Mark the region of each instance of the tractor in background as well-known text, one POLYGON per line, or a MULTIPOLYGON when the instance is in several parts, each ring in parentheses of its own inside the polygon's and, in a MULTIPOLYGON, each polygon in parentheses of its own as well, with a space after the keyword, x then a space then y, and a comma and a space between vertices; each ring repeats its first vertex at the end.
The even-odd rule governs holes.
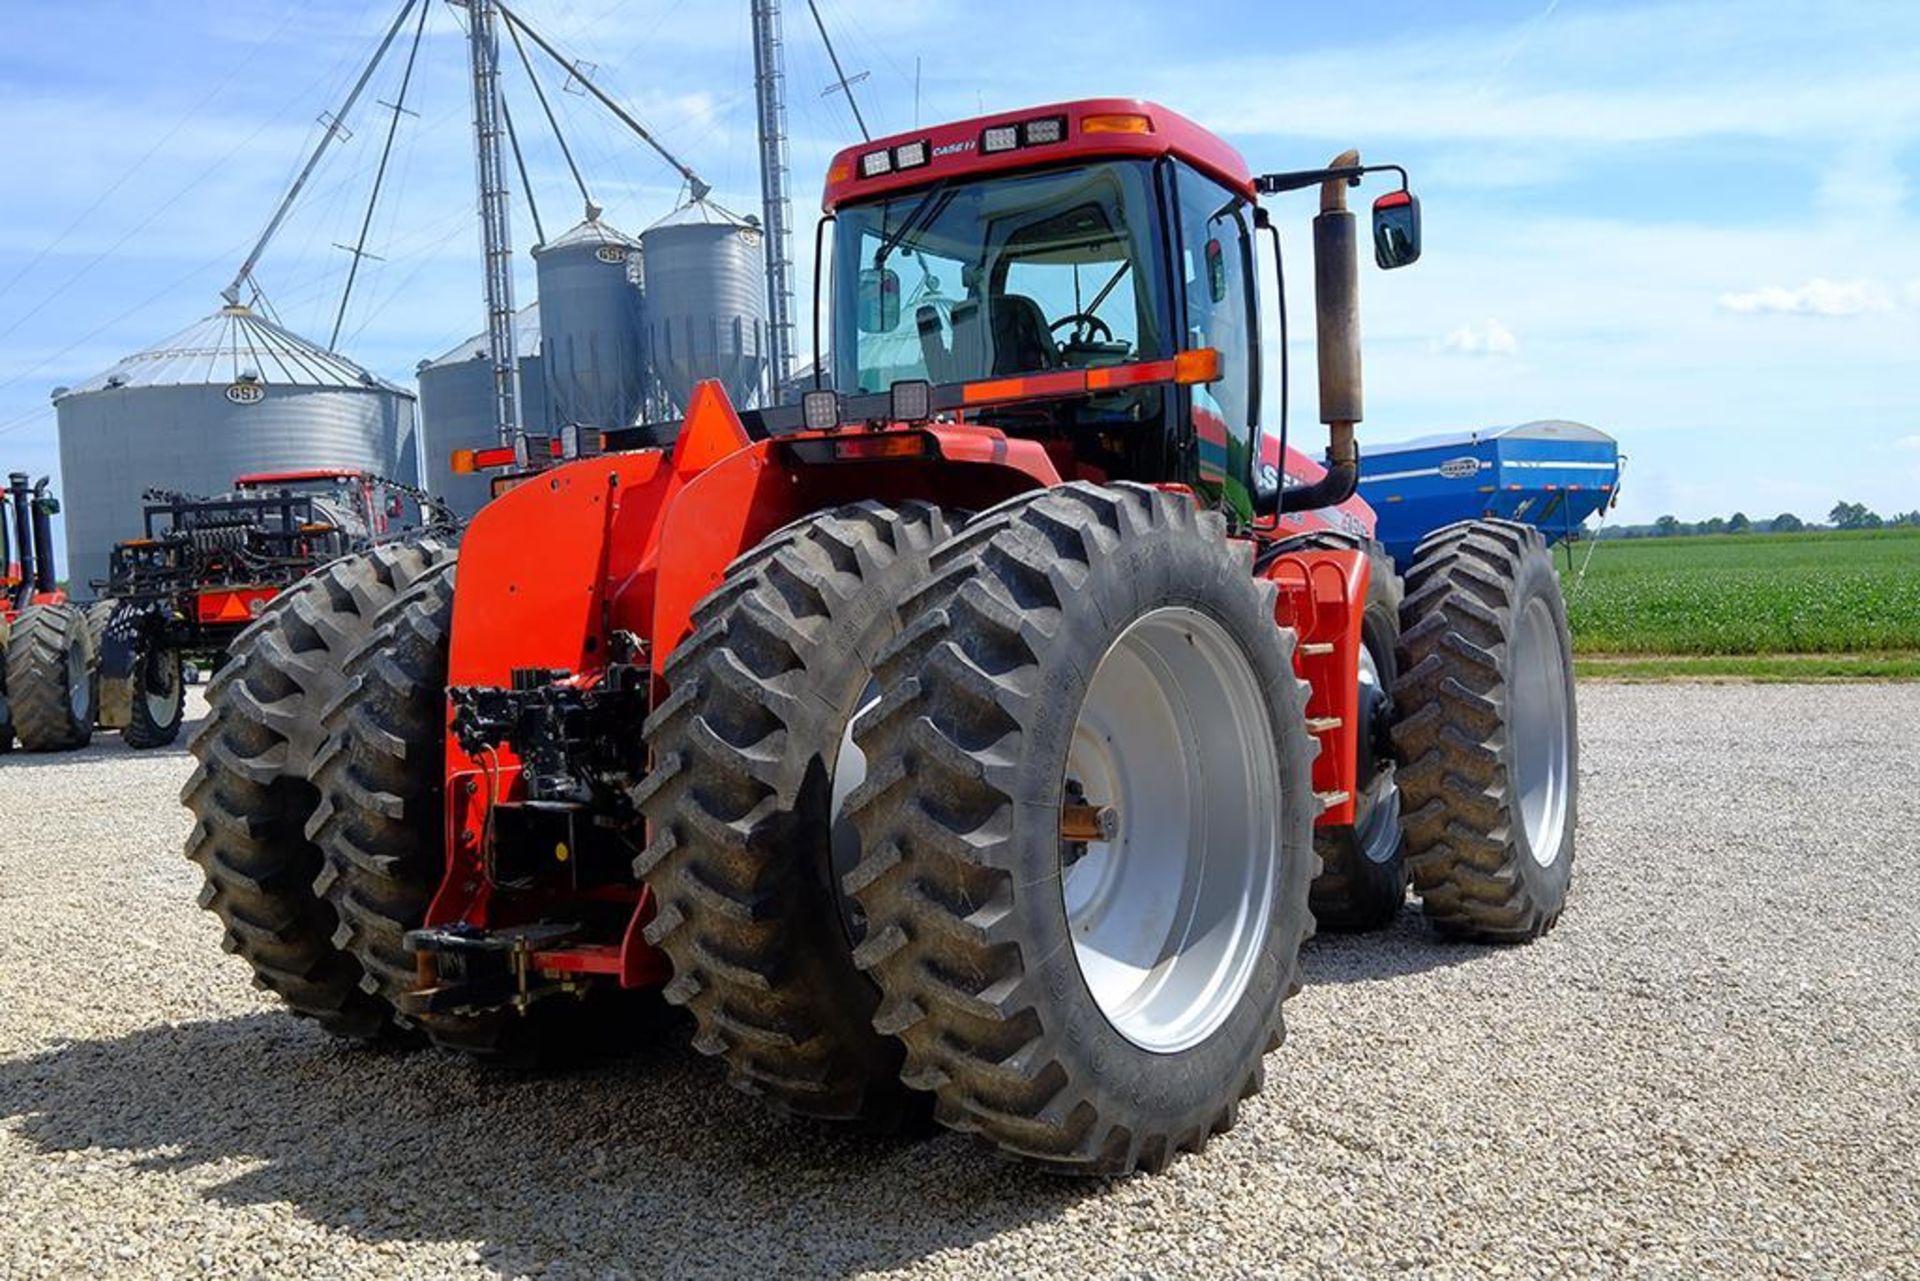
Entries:
POLYGON ((59 500, 49 493, 47 477, 31 483, 27 473, 10 473, 0 498, 0 752, 11 750, 15 743, 30 751, 61 751, 83 746, 90 740, 97 704, 94 645, 85 613, 71 602, 59 583, 53 549, 51 518, 60 510, 59 500))
POLYGON ((240 476, 231 492, 213 498, 149 490, 142 536, 115 544, 108 579, 93 584, 102 597, 89 611, 98 659, 101 727, 118 729, 127 745, 141 750, 171 744, 179 733, 190 661, 218 668, 231 644, 277 596, 324 564, 394 539, 452 526, 451 514, 423 491, 350 468, 317 468, 240 476))
POLYGON ((405 540, 337 561, 270 601, 215 680, 184 799, 197 819, 188 845, 228 944, 289 1007, 343 1038, 432 1041, 485 1057, 533 1053, 617 992, 653 988, 694 1015, 696 1048, 723 1060, 733 1083, 792 1113, 878 1126, 926 1115, 1056 1170, 1100 1174, 1158 1169, 1230 1127, 1261 1081, 1315 921, 1364 929, 1401 911, 1410 872, 1428 918, 1450 936, 1510 943, 1538 938, 1560 917, 1571 877, 1577 777, 1570 648, 1558 582, 1536 530, 1495 519, 1431 529, 1398 575, 1356 495, 1362 403, 1356 227, 1347 192, 1383 170, 1400 181, 1373 205, 1374 261, 1398 269, 1419 256, 1419 209, 1402 171, 1344 154, 1320 169, 1256 175, 1227 143, 1159 104, 1103 98, 959 121, 856 146, 826 176, 833 380, 791 405, 741 413, 709 382, 679 423, 612 430, 547 467, 548 443, 523 441, 466 461, 509 468, 461 541, 405 540), (1284 359, 1287 307, 1263 308, 1257 260, 1280 249, 1265 197, 1317 190, 1312 240, 1323 460, 1310 459, 1262 407, 1268 333, 1284 359))

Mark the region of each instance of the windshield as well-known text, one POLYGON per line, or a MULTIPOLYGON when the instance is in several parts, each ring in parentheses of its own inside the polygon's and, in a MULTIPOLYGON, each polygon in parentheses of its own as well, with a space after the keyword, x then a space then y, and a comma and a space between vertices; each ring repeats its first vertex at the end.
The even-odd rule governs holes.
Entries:
POLYGON ((835 384, 843 393, 883 392, 899 379, 926 379, 937 384, 1161 358, 1171 355, 1155 226, 1152 169, 1146 161, 1122 161, 1038 174, 944 184, 840 211, 836 224, 834 352, 835 384))

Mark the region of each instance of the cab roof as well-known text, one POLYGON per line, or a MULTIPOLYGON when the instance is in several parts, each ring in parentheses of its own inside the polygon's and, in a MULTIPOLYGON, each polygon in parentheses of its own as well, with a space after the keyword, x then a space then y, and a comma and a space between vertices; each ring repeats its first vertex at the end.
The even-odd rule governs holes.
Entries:
POLYGON ((847 204, 948 179, 1057 166, 1061 164, 1111 158, 1176 156, 1250 198, 1255 194, 1251 172, 1239 151, 1195 122, 1160 104, 1138 99, 1100 98, 1037 106, 903 132, 842 149, 829 166, 822 207, 829 213, 847 204), (1060 121, 1059 141, 1025 143, 1026 125, 1060 121), (1021 144, 993 152, 986 151, 988 132, 1012 127, 1021 144), (881 162, 868 157, 887 156, 882 173, 881 162))

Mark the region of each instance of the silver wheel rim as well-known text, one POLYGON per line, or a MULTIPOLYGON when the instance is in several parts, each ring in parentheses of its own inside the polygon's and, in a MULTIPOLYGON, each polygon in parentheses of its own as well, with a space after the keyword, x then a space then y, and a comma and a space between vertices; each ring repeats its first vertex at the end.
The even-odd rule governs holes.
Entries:
POLYGON ((66 660, 69 705, 72 719, 76 724, 89 720, 91 708, 90 698, 89 661, 84 648, 78 644, 70 644, 67 649, 66 660))
POLYGON ((157 678, 144 681, 146 705, 149 719, 156 727, 164 727, 172 723, 178 698, 181 675, 179 667, 157 656, 148 661, 158 666, 157 678))
POLYGON ((1087 804, 1117 811, 1113 839, 1062 846, 1061 894, 1083 980, 1108 1022, 1129 1041, 1151 1052, 1172 1053, 1200 1044, 1218 1030, 1239 1003, 1265 950, 1281 856, 1277 787, 1280 773, 1271 720, 1259 679, 1238 643, 1213 619, 1187 607, 1157 609, 1136 620, 1113 644, 1096 670, 1074 729, 1064 780, 1078 785, 1087 804))
MULTIPOLYGON (((1385 864, 1391 861, 1399 847, 1400 799, 1392 761, 1379 763, 1372 784, 1356 800, 1356 842, 1363 856, 1371 863, 1385 864)), ((1358 705, 1364 708, 1370 704, 1364 693, 1367 687, 1380 691, 1381 681, 1378 665, 1372 652, 1363 644, 1359 656, 1359 683, 1363 688, 1358 705)), ((1364 731, 1360 736, 1359 752, 1370 751, 1364 731)))
POLYGON ((1540 866, 1550 866, 1559 858, 1571 781, 1568 701, 1557 628, 1546 602, 1536 597, 1524 607, 1511 643, 1508 717, 1511 754, 1510 772, 1530 854, 1540 866))

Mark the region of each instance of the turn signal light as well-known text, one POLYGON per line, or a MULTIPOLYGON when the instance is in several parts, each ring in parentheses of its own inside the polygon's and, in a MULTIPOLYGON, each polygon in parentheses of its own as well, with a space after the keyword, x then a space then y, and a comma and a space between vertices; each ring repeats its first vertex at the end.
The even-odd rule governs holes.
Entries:
POLYGON ((1080 126, 1082 134, 1120 133, 1133 134, 1152 133, 1152 123, 1147 115, 1135 113, 1092 114, 1082 118, 1080 126))
POLYGON ((472 474, 478 470, 477 455, 475 450, 469 449, 453 450, 450 456, 450 466, 453 473, 459 475, 465 475, 472 474))
POLYGON ((845 461, 912 458, 924 456, 926 450, 925 439, 917 433, 905 433, 894 432, 866 436, 843 438, 835 442, 834 451, 836 459, 845 461))
POLYGON ((1174 382, 1185 385, 1216 382, 1222 377, 1222 358, 1219 350, 1211 348, 1198 348, 1177 353, 1174 359, 1174 382))

